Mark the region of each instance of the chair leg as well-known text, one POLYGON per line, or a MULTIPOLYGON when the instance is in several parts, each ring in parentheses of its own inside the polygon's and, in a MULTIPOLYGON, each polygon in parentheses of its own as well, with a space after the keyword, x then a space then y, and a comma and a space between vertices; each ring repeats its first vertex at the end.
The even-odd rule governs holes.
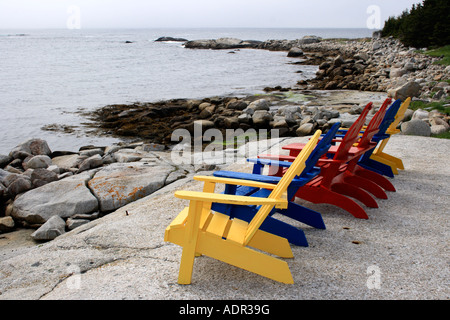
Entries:
POLYGON ((291 243, 298 246, 308 247, 308 243, 304 231, 289 224, 274 218, 270 216, 268 216, 260 227, 260 230, 262 230, 280 237, 285 238, 291 243))
POLYGON ((358 165, 357 165, 354 171, 355 174, 364 178, 366 178, 377 184, 385 190, 388 191, 395 192, 396 190, 392 183, 386 178, 379 174, 370 170, 364 168, 358 165))
POLYGON ((293 254, 291 248, 287 239, 278 236, 261 230, 258 230, 255 234, 251 241, 249 242, 248 246, 276 255, 282 258, 293 258, 293 254))
POLYGON ((326 227, 321 214, 318 212, 305 207, 298 204, 292 201, 290 201, 288 205, 288 209, 284 210, 277 211, 281 214, 298 221, 315 228, 320 229, 326 229, 326 227))
POLYGON ((390 167, 395 166, 396 169, 405 170, 402 160, 398 158, 385 153, 381 153, 379 154, 374 155, 373 159, 382 163, 392 166, 390 167))
POLYGON ((361 219, 367 219, 369 218, 367 214, 363 208, 359 204, 353 200, 345 196, 322 187, 314 187, 306 185, 306 186, 300 188, 297 193, 296 196, 307 201, 318 204, 321 203, 334 205, 339 207, 353 215, 355 217, 361 219))
POLYGON ((381 175, 382 175, 393 178, 394 174, 391 167, 390 166, 377 161, 375 161, 371 159, 365 159, 367 160, 358 163, 358 165, 367 169, 375 172, 381 175))
POLYGON ((215 259, 254 273, 282 283, 290 284, 294 283, 288 264, 286 262, 266 254, 259 252, 247 247, 230 242, 230 241, 211 236, 202 232, 200 235, 199 244, 200 251, 205 255, 215 259))
POLYGON ((182 253, 182 257, 181 259, 179 272, 178 283, 181 284, 187 285, 191 283, 193 269, 194 261, 196 253, 195 252, 195 248, 184 247, 182 253))
POLYGON ((378 208, 378 204, 377 203, 372 197, 369 193, 368 193, 362 189, 353 185, 346 183, 336 183, 331 186, 331 190, 340 194, 357 199, 358 200, 368 207, 373 208, 378 208))
POLYGON ((180 266, 178 281, 179 284, 191 284, 192 274, 195 257, 201 254, 201 252, 197 250, 198 238, 201 215, 203 208, 203 203, 196 201, 191 201, 189 207, 189 211, 185 228, 185 233, 184 238, 182 255, 181 259, 180 266))
POLYGON ((344 182, 354 185, 369 192, 379 199, 387 199, 388 197, 385 191, 379 186, 375 183, 369 180, 359 176, 349 173, 344 177, 344 182))

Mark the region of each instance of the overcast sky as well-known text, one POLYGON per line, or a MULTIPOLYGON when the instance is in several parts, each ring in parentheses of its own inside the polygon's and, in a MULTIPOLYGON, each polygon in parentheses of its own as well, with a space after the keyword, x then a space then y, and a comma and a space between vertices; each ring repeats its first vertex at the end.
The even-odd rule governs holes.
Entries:
POLYGON ((66 28, 68 19, 77 19, 81 28, 112 28, 219 27, 317 28, 366 28, 369 19, 373 24, 372 16, 378 14, 381 25, 390 16, 399 15, 403 10, 411 8, 412 4, 423 2, 410 0, 256 0, 74 0, 0 0, 0 29, 53 28, 66 28), (374 11, 373 6, 380 9, 374 11))

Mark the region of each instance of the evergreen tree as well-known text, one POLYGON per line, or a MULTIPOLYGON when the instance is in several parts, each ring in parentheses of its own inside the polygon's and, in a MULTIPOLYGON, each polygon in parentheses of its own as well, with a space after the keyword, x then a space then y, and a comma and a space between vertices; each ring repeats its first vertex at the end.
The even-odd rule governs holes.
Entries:
POLYGON ((409 11, 405 10, 399 17, 389 17, 384 26, 382 33, 382 37, 391 36, 396 37, 406 46, 419 47, 442 46, 450 44, 450 0, 424 0, 422 4, 414 5, 409 11))

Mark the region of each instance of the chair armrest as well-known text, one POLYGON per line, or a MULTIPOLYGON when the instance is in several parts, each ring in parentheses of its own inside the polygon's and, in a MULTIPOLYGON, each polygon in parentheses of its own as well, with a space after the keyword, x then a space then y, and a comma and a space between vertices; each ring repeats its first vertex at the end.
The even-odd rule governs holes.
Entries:
POLYGON ((234 185, 246 186, 267 189, 274 189, 277 185, 255 181, 246 180, 238 179, 225 178, 210 176, 194 176, 194 180, 206 182, 219 183, 234 185))
MULTIPOLYGON (((280 160, 281 159, 279 159, 257 158, 259 159, 247 159, 248 162, 252 162, 252 163, 265 165, 270 166, 286 167, 290 167, 292 163, 292 162, 280 160)), ((291 159, 295 160, 295 157, 289 156, 280 156, 280 158, 291 159)), ((258 157, 263 157, 266 155, 262 155, 258 157)), ((273 157, 275 156, 270 156, 273 157)))
POLYGON ((281 177, 274 176, 270 176, 258 174, 249 173, 245 173, 230 171, 218 171, 214 172, 214 177, 229 178, 234 179, 249 180, 257 182, 264 183, 277 184, 281 179, 281 177))
POLYGON ((204 202, 213 203, 231 204, 238 205, 272 205, 276 206, 287 207, 287 203, 288 203, 286 199, 278 199, 266 198, 252 197, 223 194, 210 193, 193 191, 176 191, 174 196, 181 199, 204 202))

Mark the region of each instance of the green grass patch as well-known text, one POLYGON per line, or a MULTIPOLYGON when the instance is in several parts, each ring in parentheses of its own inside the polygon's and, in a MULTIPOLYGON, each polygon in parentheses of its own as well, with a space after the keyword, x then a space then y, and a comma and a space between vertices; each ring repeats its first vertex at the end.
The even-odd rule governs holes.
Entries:
POLYGON ((446 45, 446 46, 435 49, 429 50, 425 52, 425 54, 430 56, 437 57, 443 57, 442 59, 434 63, 444 65, 448 66, 449 64, 450 66, 450 45, 446 45))
POLYGON ((429 103, 421 101, 412 101, 409 108, 412 110, 416 110, 420 109, 428 111, 435 110, 437 110, 442 113, 449 115, 450 113, 450 106, 447 105, 450 104, 450 99, 446 97, 445 101, 433 102, 429 103))
POLYGON ((437 135, 433 135, 431 136, 435 138, 446 139, 450 139, 450 132, 444 132, 446 133, 442 133, 437 135))

